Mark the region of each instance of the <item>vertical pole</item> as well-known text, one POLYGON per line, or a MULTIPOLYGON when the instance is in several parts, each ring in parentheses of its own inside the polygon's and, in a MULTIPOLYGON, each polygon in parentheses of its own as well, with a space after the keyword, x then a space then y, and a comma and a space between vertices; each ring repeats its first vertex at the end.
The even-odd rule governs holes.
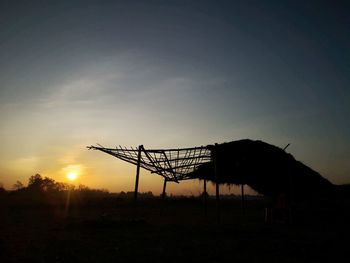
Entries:
POLYGON ((167 178, 164 178, 163 190, 162 195, 162 200, 164 200, 166 195, 166 190, 167 178))
POLYGON ((287 171, 289 178, 289 197, 288 195, 286 199, 287 204, 287 208, 288 212, 287 211, 288 223, 290 223, 290 225, 293 221, 293 210, 292 210, 294 207, 294 185, 292 172, 291 172, 289 163, 287 163, 287 171))
MULTIPOLYGON (((294 199, 294 188, 293 175, 291 170, 291 166, 289 161, 287 158, 286 164, 287 172, 289 179, 289 188, 286 192, 287 196, 286 198, 287 212, 287 217, 288 223, 292 223, 293 221, 293 217, 294 199)), ((289 147, 290 143, 288 143, 284 148, 283 150, 286 151, 287 147, 289 147)))
POLYGON ((164 178, 163 189, 162 196, 161 194, 162 199, 162 203, 160 211, 160 215, 162 216, 164 212, 165 206, 165 201, 164 203, 166 195, 166 190, 167 178, 164 178))
POLYGON ((219 183, 219 178, 217 156, 217 144, 216 142, 214 149, 214 168, 215 172, 216 186, 216 197, 217 215, 217 220, 219 224, 221 219, 220 210, 220 200, 219 183))
POLYGON ((243 214, 245 211, 245 201, 244 188, 244 184, 241 184, 241 202, 243 214))
POLYGON ((221 220, 220 207, 220 199, 219 184, 220 183, 216 182, 216 198, 217 214, 217 220, 219 224, 221 220))
POLYGON ((144 145, 140 145, 138 148, 138 158, 136 174, 135 188, 134 195, 134 199, 136 202, 137 198, 138 192, 139 179, 140 169, 141 153, 143 146, 144 145))
POLYGON ((206 216, 207 213, 207 194, 208 196, 207 192, 206 179, 204 179, 204 189, 203 193, 204 197, 203 195, 204 201, 204 210, 206 216))

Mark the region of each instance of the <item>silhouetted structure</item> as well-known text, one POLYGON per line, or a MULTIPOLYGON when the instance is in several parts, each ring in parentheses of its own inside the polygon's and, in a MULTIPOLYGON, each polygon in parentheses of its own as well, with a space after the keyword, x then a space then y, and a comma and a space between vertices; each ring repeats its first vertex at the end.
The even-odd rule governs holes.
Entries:
POLYGON ((292 155, 287 153, 281 148, 271 145, 261 141, 255 141, 246 139, 212 146, 208 146, 213 156, 214 161, 203 164, 197 167, 189 176, 196 178, 204 179, 223 184, 248 185, 259 193, 271 197, 276 198, 282 194, 287 195, 288 200, 293 199, 295 202, 315 197, 327 196, 333 193, 334 185, 324 178, 318 173, 302 163, 294 159, 292 155))
POLYGON ((115 148, 105 148, 102 146, 89 146, 88 149, 100 150, 101 151, 114 156, 122 160, 139 166, 149 171, 160 175, 168 180, 177 182, 181 180, 194 179, 189 174, 198 166, 211 160, 211 153, 207 146, 177 149, 145 149, 143 145, 141 145, 137 148, 130 147, 129 149, 120 146, 115 148))
POLYGON ((211 153, 207 146, 177 149, 145 149, 143 145, 141 145, 137 148, 130 147, 129 149, 120 146, 115 148, 107 148, 100 146, 89 146, 88 149, 100 150, 101 151, 116 157, 124 161, 128 162, 137 166, 135 186, 135 200, 137 197, 140 167, 144 168, 152 173, 158 174, 164 178, 163 192, 162 196, 165 197, 166 186, 167 182, 178 182, 182 180, 194 179, 192 173, 198 166, 211 161, 211 153))
POLYGON ((220 222, 220 199, 219 184, 232 184, 241 185, 242 207, 244 211, 244 185, 247 185, 259 193, 271 198, 272 202, 272 207, 276 207, 280 210, 293 204, 313 198, 330 197, 335 193, 335 186, 312 169, 295 159, 283 149, 264 142, 246 139, 225 143, 192 148, 176 149, 145 149, 142 145, 135 149, 133 148, 127 149, 120 146, 114 149, 100 146, 89 146, 88 149, 100 150, 137 166, 135 189, 135 201, 137 197, 140 167, 160 175, 164 178, 163 193, 161 197, 165 198, 166 182, 175 182, 191 179, 204 179, 204 195, 206 198, 206 180, 211 181, 215 183, 218 217, 220 222))

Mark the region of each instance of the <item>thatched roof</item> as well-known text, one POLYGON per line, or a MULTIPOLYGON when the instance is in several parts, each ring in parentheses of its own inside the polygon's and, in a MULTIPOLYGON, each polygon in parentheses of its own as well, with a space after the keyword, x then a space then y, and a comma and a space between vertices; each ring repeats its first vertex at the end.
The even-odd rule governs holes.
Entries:
POLYGON ((209 162, 198 167, 192 174, 193 177, 210 180, 210 181, 229 184, 247 184, 259 193, 269 196, 275 197, 282 193, 289 195, 295 200, 302 200, 310 197, 331 194, 334 185, 318 173, 302 163, 294 159, 292 155, 287 153, 282 149, 264 142, 245 139, 216 145, 210 147, 213 157, 216 162, 217 179, 215 175, 215 167, 214 162, 209 162))

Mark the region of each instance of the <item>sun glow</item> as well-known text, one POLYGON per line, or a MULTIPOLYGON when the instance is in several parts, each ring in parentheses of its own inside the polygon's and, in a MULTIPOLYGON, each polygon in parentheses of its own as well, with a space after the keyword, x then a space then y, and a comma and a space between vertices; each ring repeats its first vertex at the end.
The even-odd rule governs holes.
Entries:
POLYGON ((63 176, 67 179, 72 182, 78 180, 82 174, 83 176, 84 174, 84 167, 80 164, 71 164, 62 168, 62 176, 63 176))
POLYGON ((73 172, 69 172, 67 175, 67 177, 70 181, 74 181, 77 177, 77 173, 73 172))

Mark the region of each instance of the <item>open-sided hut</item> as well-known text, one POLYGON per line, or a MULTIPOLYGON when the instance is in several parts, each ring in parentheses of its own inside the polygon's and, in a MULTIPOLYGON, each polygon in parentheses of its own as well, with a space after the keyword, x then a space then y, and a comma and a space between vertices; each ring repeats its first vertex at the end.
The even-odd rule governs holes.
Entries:
POLYGON ((259 193, 275 199, 284 194, 289 201, 297 202, 313 198, 326 197, 333 195, 334 185, 318 173, 301 162, 296 160, 291 154, 280 148, 261 141, 255 141, 247 139, 209 146, 212 154, 212 161, 201 165, 190 175, 195 178, 204 179, 223 184, 246 184, 259 193))

